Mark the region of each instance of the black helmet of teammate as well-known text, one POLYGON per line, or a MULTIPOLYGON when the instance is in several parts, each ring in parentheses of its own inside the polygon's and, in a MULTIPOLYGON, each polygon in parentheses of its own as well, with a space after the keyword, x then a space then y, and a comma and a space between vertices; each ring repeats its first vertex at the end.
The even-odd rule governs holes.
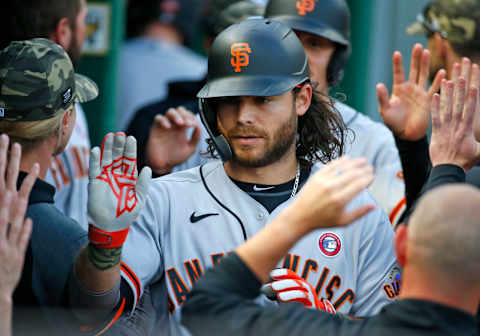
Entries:
POLYGON ((219 131, 217 125, 216 110, 208 105, 209 98, 239 96, 274 96, 283 94, 309 79, 308 61, 301 42, 290 28, 279 22, 266 19, 248 19, 240 23, 231 26, 218 35, 213 43, 208 60, 208 67, 207 82, 197 95, 199 102, 201 119, 215 145, 216 149, 222 160, 227 161, 232 158, 232 151, 227 141, 219 131))
POLYGON ((264 15, 267 18, 271 18, 280 21, 295 30, 302 31, 323 37, 338 44, 327 69, 327 81, 330 86, 335 86, 343 77, 343 68, 351 53, 350 40, 350 13, 349 8, 345 0, 269 0, 264 15))

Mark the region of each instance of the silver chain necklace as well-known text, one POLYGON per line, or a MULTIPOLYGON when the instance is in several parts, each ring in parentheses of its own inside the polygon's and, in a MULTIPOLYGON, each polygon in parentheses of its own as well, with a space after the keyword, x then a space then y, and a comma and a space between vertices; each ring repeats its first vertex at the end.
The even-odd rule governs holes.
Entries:
POLYGON ((300 179, 300 166, 301 165, 297 164, 297 168, 296 173, 294 184, 290 198, 293 198, 295 195, 296 194, 300 179))

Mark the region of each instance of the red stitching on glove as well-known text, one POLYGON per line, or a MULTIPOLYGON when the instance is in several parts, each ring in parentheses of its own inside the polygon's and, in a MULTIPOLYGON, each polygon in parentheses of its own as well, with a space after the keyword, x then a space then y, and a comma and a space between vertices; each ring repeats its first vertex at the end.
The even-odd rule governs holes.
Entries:
POLYGON ((90 242, 98 247, 103 248, 117 248, 123 245, 125 241, 129 231, 129 227, 123 230, 111 232, 105 231, 98 228, 90 224, 89 229, 88 235, 90 242))

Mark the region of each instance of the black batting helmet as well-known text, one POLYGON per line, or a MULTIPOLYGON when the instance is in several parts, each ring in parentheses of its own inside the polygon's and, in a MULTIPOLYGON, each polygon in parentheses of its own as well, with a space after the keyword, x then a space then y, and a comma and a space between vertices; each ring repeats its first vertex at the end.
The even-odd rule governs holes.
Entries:
POLYGON ((343 68, 351 53, 350 40, 350 13, 349 8, 345 0, 269 0, 265 10, 264 18, 271 18, 280 21, 295 30, 302 31, 323 37, 338 44, 327 69, 327 81, 330 86, 335 86, 343 78, 343 68))
POLYGON ((214 143, 219 154, 224 161, 230 160, 232 156, 231 148, 217 127, 216 111, 208 103, 208 98, 239 96, 274 96, 282 94, 309 80, 308 60, 301 42, 290 28, 279 22, 268 19, 248 19, 240 23, 231 26, 218 35, 213 43, 208 60, 208 67, 207 82, 197 95, 200 106, 200 114, 202 121, 214 143))

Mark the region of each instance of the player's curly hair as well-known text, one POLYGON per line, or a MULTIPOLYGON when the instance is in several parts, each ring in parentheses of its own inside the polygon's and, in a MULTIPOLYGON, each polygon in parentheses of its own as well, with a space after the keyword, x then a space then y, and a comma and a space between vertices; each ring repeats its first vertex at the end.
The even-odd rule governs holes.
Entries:
MULTIPOLYGON (((311 104, 306 113, 298 118, 297 132, 298 138, 296 152, 296 156, 301 166, 306 167, 310 167, 317 162, 326 163, 344 154, 345 141, 348 130, 339 111, 335 108, 333 99, 316 90, 313 90, 311 104)), ((215 147, 212 139, 207 139, 208 148, 205 154, 213 158, 218 158, 215 147)), ((294 88, 293 90, 294 100, 301 88, 294 88)))

